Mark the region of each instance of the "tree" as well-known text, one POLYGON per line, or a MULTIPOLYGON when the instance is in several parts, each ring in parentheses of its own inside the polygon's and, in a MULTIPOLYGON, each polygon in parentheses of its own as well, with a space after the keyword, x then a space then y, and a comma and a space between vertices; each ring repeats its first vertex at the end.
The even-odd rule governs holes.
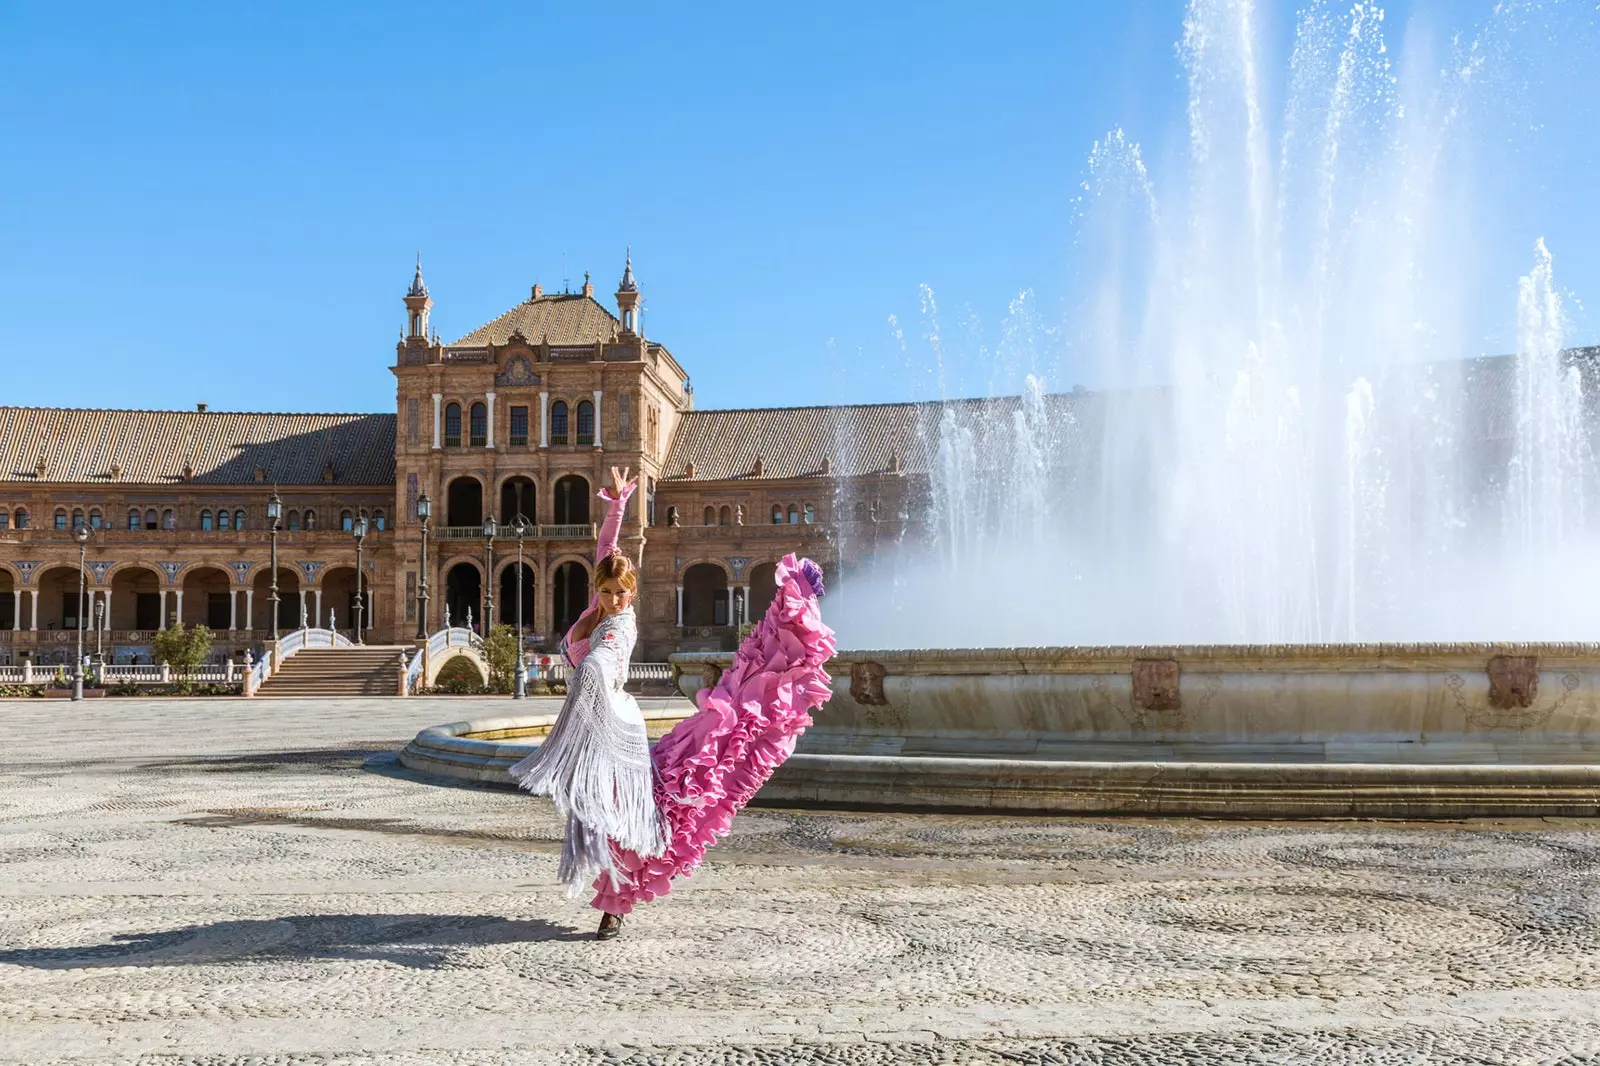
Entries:
POLYGON ((178 623, 155 633, 152 639, 152 656, 180 676, 182 687, 189 688, 194 671, 206 661, 210 654, 212 646, 212 636, 204 625, 196 625, 186 628, 178 623))
POLYGON ((516 629, 512 625, 500 624, 493 627, 484 644, 484 652, 489 668, 489 690, 498 693, 511 693, 514 687, 518 641, 516 629))

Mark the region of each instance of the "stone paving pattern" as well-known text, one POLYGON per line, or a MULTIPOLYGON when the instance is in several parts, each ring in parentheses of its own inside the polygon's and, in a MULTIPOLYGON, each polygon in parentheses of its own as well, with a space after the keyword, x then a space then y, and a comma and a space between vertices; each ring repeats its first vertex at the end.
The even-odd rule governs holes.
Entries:
POLYGON ((392 753, 422 726, 508 711, 509 704, 456 700, 32 702, 0 702, 0 1063, 280 1064, 763 1063, 1600 1063, 1600 825, 1579 821, 1419 825, 1254 823, 748 810, 705 868, 666 900, 639 910, 616 942, 593 942, 594 913, 553 886, 561 830, 548 803, 513 792, 430 783, 397 766, 392 753))

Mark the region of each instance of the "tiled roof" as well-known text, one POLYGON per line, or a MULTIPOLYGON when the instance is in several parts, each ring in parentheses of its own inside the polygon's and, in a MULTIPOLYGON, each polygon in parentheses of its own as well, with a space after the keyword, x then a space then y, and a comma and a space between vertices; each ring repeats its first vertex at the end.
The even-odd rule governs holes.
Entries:
MULTIPOLYGON (((851 406, 714 410, 690 411, 682 418, 662 473, 664 478, 683 478, 688 464, 694 463, 696 479, 720 480, 751 476, 759 457, 764 478, 816 476, 826 473, 847 477, 889 472, 897 459, 904 474, 926 474, 936 450, 940 424, 947 417, 976 430, 997 427, 1006 433, 1021 402, 1019 396, 987 399, 963 399, 940 403, 897 403, 851 406)), ((1080 414, 1088 414, 1087 394, 1046 396, 1053 415, 1067 405, 1080 414)))
POLYGON ((474 330, 446 347, 479 346, 486 344, 502 345, 518 330, 529 342, 538 343, 545 339, 552 345, 580 345, 613 340, 620 334, 620 323, 606 308, 591 297, 578 293, 541 294, 519 304, 487 324, 474 330))
POLYGON ((259 467, 267 484, 321 484, 330 459, 337 484, 394 484, 395 414, 303 414, 0 407, 0 482, 166 483, 182 480, 185 466, 192 467, 192 482, 233 485, 253 482, 259 467), (112 466, 121 468, 113 480, 112 466))

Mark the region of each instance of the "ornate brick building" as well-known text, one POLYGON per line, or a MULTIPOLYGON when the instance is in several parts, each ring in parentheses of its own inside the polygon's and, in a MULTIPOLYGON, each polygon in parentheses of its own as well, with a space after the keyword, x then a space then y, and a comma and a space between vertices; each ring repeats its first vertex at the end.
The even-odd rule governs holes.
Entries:
POLYGON ((915 443, 924 410, 920 405, 696 411, 687 373, 668 349, 640 332, 638 290, 629 263, 615 293, 615 315, 598 301, 587 278, 580 292, 546 293, 536 284, 525 301, 453 343, 441 343, 428 324, 433 304, 419 266, 404 299, 408 324, 395 352, 396 410, 393 414, 293 414, 0 408, 0 661, 66 662, 82 617, 88 647, 102 646, 107 659, 148 661, 150 634, 173 617, 214 629, 220 654, 256 647, 271 629, 269 496, 282 500, 277 543, 280 629, 309 624, 349 629, 357 617, 357 519, 369 519, 360 551, 366 641, 398 644, 451 622, 513 621, 519 612, 534 646, 549 646, 588 600, 598 489, 613 464, 638 470, 642 486, 625 520, 622 546, 642 567, 641 654, 655 659, 675 649, 731 646, 740 623, 759 614, 773 595, 773 566, 786 551, 803 551, 833 565, 840 543, 862 559, 902 533, 909 502, 924 481, 915 443), (426 560, 417 502, 426 494, 431 504, 426 560), (485 518, 497 521, 494 540, 485 537, 485 518))

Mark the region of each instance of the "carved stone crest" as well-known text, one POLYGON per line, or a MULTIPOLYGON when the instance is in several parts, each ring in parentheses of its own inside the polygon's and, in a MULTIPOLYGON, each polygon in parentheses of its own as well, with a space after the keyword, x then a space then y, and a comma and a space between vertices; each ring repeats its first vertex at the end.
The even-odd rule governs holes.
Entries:
POLYGON ((888 703, 883 687, 886 670, 882 665, 874 662, 859 662, 852 665, 850 691, 857 704, 871 706, 882 706, 888 703))
POLYGON ((533 370, 530 361, 526 356, 519 354, 510 357, 506 362, 504 371, 496 375, 495 382, 496 386, 528 386, 542 384, 542 377, 533 370))
POLYGON ((1487 667, 1489 683, 1489 702, 1492 707, 1501 710, 1530 707, 1538 694, 1538 660, 1536 656, 1495 656, 1489 660, 1487 667))
POLYGON ((1133 698, 1136 704, 1149 711, 1168 711, 1181 709, 1179 662, 1169 659, 1142 659, 1134 661, 1132 672, 1133 698))
POLYGON ((713 663, 707 663, 702 665, 702 687, 706 689, 714 689, 719 681, 723 671, 722 667, 713 663))

